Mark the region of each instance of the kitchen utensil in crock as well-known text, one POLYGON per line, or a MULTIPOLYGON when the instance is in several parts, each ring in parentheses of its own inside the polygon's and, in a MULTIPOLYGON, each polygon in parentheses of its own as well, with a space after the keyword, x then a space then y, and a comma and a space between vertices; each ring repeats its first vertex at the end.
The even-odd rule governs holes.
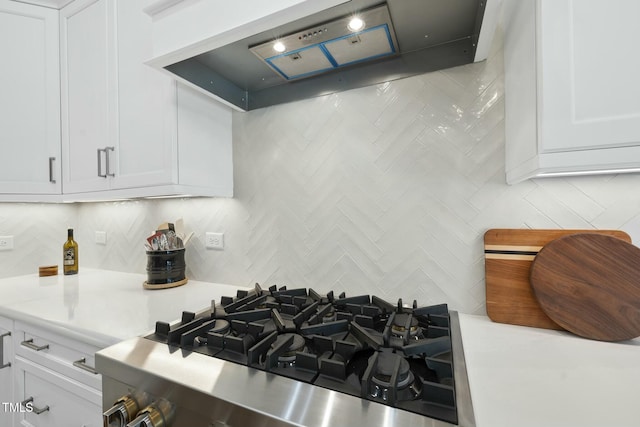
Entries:
POLYGON ((604 341, 618 341, 630 339, 640 336, 640 248, 614 237, 594 234, 575 234, 559 238, 545 245, 535 258, 531 267, 530 281, 536 298, 543 310, 551 319, 564 328, 582 337, 604 341))
POLYGON ((187 283, 187 279, 185 275, 186 268, 185 257, 185 248, 180 249, 163 251, 147 251, 147 279, 142 285, 147 289, 162 289, 180 286, 187 283))

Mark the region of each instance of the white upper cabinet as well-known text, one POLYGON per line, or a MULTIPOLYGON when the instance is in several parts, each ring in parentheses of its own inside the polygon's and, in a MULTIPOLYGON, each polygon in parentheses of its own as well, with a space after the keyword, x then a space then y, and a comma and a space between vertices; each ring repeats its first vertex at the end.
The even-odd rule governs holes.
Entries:
POLYGON ((504 21, 506 157, 507 182, 514 183, 531 177, 564 174, 583 174, 638 171, 640 166, 640 56, 634 54, 640 34, 637 18, 640 14, 640 2, 633 0, 504 0, 504 21))
POLYGON ((116 77, 115 72, 116 63, 114 40, 115 24, 113 19, 115 3, 107 0, 91 0, 89 1, 76 1, 62 10, 61 21, 62 118, 62 150, 65 161, 63 167, 64 193, 73 193, 109 189, 110 183, 106 178, 111 171, 107 169, 107 157, 112 157, 116 135, 115 122, 111 116, 115 108, 116 77))
POLYGON ((124 0, 117 3, 117 20, 118 26, 117 43, 118 63, 117 76, 118 92, 117 114, 118 132, 117 136, 118 148, 114 187, 119 188, 137 187, 158 184, 170 184, 177 180, 175 162, 177 158, 176 105, 176 85, 169 77, 144 64, 143 60, 151 54, 151 19, 143 13, 139 1, 124 0))
POLYGON ((185 195, 206 196, 232 196, 231 110, 210 99, 206 100, 181 88, 168 76, 144 64, 151 55, 152 20, 142 10, 144 0, 77 0, 61 10, 62 114, 63 158, 68 159, 63 168, 63 192, 68 200, 96 200, 130 197, 185 195))
POLYGON ((0 0, 0 49, 3 64, 0 68, 0 129, 2 133, 2 166, 0 170, 0 197, 7 200, 19 199, 19 195, 57 195, 61 193, 60 160, 60 95, 58 35, 58 11, 6 0, 0 0))

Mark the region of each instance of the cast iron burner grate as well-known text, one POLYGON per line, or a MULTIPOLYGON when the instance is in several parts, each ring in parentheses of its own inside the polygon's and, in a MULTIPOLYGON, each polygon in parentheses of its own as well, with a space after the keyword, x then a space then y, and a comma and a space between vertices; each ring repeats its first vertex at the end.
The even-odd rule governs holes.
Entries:
POLYGON ((157 321, 155 333, 145 337, 185 351, 193 351, 233 362, 441 420, 454 424, 458 422, 448 306, 444 304, 421 307, 414 301, 412 307, 405 307, 400 299, 395 306, 375 296, 363 295, 348 298, 343 294, 336 298, 332 291, 323 296, 311 289, 261 288, 257 283, 253 291, 240 291, 235 298, 223 297, 219 304, 211 303, 211 308, 201 313, 183 312, 181 320, 174 324, 157 321))

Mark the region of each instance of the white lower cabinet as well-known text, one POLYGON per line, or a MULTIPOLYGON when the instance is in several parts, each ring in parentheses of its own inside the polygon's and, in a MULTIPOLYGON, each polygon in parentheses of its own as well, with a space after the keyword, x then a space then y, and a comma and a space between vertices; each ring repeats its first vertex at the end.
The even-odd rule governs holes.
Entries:
POLYGON ((13 423, 8 425, 30 427, 100 427, 102 423, 102 409, 101 377, 94 369, 94 354, 99 348, 20 321, 14 321, 12 335, 14 352, 12 368, 13 382, 13 395, 9 401, 14 403, 13 423))
POLYGON ((15 368, 13 365, 13 358, 11 334, 12 328, 12 321, 8 319, 0 317, 0 426, 13 426, 13 415, 10 405, 14 403, 13 392, 13 372, 15 368))
POLYGON ((72 380, 65 376, 16 355, 15 362, 15 368, 16 400, 22 402, 21 410, 14 414, 18 425, 29 427, 100 427, 102 423, 101 408, 101 395, 100 391, 76 381, 72 380))

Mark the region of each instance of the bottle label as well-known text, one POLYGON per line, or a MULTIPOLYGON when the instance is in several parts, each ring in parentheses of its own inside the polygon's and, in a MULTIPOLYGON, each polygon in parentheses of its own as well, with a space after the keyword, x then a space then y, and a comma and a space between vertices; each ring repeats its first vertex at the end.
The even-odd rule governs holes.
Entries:
POLYGON ((75 263, 75 252, 74 248, 69 248, 65 250, 63 264, 69 266, 73 266, 75 263))

